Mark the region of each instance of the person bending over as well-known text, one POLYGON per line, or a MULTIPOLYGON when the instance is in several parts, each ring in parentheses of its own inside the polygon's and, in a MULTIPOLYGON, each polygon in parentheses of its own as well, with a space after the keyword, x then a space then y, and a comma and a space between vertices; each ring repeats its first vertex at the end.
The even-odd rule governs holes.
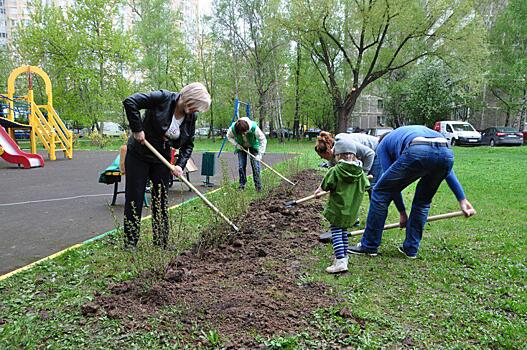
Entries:
POLYGON ((448 141, 439 133, 422 125, 413 125, 398 128, 386 135, 380 142, 376 150, 383 172, 372 192, 365 231, 359 244, 349 249, 349 253, 375 256, 381 243, 382 234, 388 211, 389 202, 393 199, 400 211, 400 226, 406 228, 406 238, 403 244, 397 249, 408 258, 416 258, 432 200, 442 181, 445 180, 455 195, 465 216, 475 215, 475 210, 466 197, 463 189, 452 169, 454 162, 454 156, 452 151, 448 146, 448 141), (407 216, 402 198, 401 191, 418 180, 409 217, 407 216))
POLYGON ((227 133, 228 140, 236 147, 235 152, 238 156, 239 166, 239 189, 243 190, 245 188, 247 180, 246 170, 247 164, 247 157, 249 157, 253 174, 253 178, 256 190, 260 192, 262 188, 260 177, 260 161, 265 153, 267 141, 265 135, 258 126, 257 123, 246 117, 242 117, 230 126, 227 133), (250 153, 256 157, 254 158, 247 155, 246 151, 250 153))
POLYGON ((125 163, 126 173, 124 220, 125 247, 133 249, 138 244, 144 193, 147 183, 147 178, 151 180, 153 244, 163 247, 167 246, 169 230, 167 202, 167 195, 170 171, 144 144, 146 139, 163 157, 170 161, 171 155, 171 146, 179 150, 178 156, 175 162, 175 168, 173 175, 182 177, 185 166, 193 151, 195 127, 197 117, 196 113, 206 111, 210 107, 211 99, 205 87, 200 83, 191 83, 181 89, 180 93, 164 90, 160 90, 147 93, 136 93, 126 98, 123 103, 126 114, 132 134, 128 141, 125 163), (141 117, 141 110, 145 110, 144 118, 141 117))

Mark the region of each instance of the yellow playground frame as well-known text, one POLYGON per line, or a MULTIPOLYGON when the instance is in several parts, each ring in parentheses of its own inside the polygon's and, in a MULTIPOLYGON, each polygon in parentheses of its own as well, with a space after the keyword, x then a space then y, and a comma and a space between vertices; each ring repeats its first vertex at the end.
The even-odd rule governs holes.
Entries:
MULTIPOLYGON (((71 132, 60 118, 53 107, 52 85, 48 75, 41 68, 34 66, 21 66, 13 70, 8 77, 8 87, 7 98, 9 106, 8 120, 14 121, 14 100, 23 100, 27 101, 30 111, 29 118, 29 124, 31 127, 30 142, 31 146, 31 153, 36 153, 36 146, 37 138, 39 139, 48 153, 50 160, 56 160, 56 151, 63 151, 65 156, 71 160, 73 156, 73 136, 71 132), (47 98, 47 103, 40 105, 36 104, 33 97, 33 81, 32 74, 37 74, 44 80, 47 98), (19 96, 15 96, 15 82, 18 76, 24 73, 28 73, 28 91, 27 95, 19 96)), ((14 140, 14 134, 10 135, 14 140)))

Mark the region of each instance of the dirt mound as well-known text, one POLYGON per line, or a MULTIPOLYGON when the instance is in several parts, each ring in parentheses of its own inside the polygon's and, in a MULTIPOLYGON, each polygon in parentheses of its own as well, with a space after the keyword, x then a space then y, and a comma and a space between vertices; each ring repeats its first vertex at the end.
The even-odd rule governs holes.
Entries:
POLYGON ((163 280, 148 283, 148 276, 109 287, 112 295, 96 297, 95 303, 98 307, 91 305, 84 310, 88 318, 96 312, 105 312, 108 316, 120 319, 129 329, 145 327, 145 321, 164 306, 173 305, 178 311, 178 317, 166 323, 186 325, 177 332, 190 332, 193 324, 197 324, 214 329, 234 348, 255 347, 253 335, 275 336, 304 331, 309 328, 308 319, 314 309, 331 305, 333 301, 325 295, 325 286, 317 283, 299 283, 303 267, 312 257, 310 252, 318 242, 318 236, 321 231, 323 200, 307 202, 292 208, 284 208, 284 202, 310 195, 320 182, 321 175, 311 170, 299 173, 293 178, 298 185, 293 188, 286 184, 276 189, 266 198, 253 203, 247 213, 237 222, 241 229, 239 234, 231 238, 228 244, 223 244, 200 253, 183 253, 168 266, 163 280))

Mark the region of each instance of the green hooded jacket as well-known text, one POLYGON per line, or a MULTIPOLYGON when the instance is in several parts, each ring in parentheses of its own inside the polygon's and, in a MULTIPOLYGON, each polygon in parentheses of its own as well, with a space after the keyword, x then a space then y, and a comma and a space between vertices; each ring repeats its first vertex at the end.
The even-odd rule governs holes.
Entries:
POLYGON ((350 228, 356 221, 364 192, 371 186, 361 166, 344 162, 338 162, 334 167, 330 168, 322 182, 321 187, 324 191, 330 191, 328 202, 323 214, 326 219, 333 225, 340 228, 350 228))

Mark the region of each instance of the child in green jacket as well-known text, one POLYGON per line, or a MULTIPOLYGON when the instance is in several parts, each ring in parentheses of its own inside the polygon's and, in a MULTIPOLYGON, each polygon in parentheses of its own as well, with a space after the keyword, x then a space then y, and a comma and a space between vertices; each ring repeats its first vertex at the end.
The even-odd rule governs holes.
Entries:
POLYGON ((323 213, 324 217, 330 222, 331 226, 333 248, 335 255, 334 263, 325 270, 329 273, 338 273, 348 271, 348 259, 347 255, 348 245, 348 234, 347 229, 355 223, 362 200, 364 192, 369 188, 370 184, 362 168, 362 163, 356 157, 357 147, 352 141, 341 139, 337 139, 335 143, 333 151, 336 157, 337 163, 334 167, 330 168, 319 187, 315 192, 316 195, 323 191, 329 191, 330 193, 326 208, 323 213))

